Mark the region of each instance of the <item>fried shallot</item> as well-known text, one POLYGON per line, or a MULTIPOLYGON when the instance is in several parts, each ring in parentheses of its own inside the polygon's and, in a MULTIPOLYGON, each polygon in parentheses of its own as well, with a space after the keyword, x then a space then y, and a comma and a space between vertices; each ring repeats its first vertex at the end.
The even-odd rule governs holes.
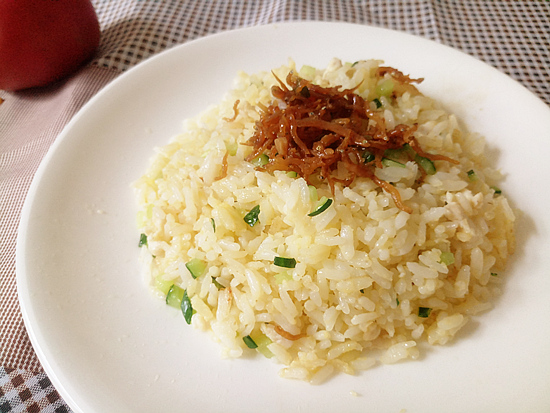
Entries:
MULTIPOLYGON (((353 90, 319 86, 290 72, 286 78, 286 84, 274 74, 279 84, 270 89, 274 100, 270 106, 260 108, 260 118, 255 127, 255 131, 247 144, 254 148, 247 158, 249 161, 265 153, 269 158, 269 162, 257 168, 271 172, 277 170, 292 171, 310 183, 314 175, 327 181, 333 193, 336 181, 349 186, 357 176, 369 178, 381 188, 390 194, 397 207, 410 213, 411 209, 402 202, 399 192, 393 185, 376 177, 374 168, 380 168, 386 151, 408 147, 420 156, 433 160, 455 161, 442 155, 433 155, 423 151, 414 135, 418 125, 399 124, 391 129, 387 128, 383 114, 353 90), (336 173, 339 164, 345 165, 346 177, 336 173)), ((378 77, 389 76, 396 85, 405 86, 395 89, 399 91, 407 90, 415 94, 416 88, 410 84, 423 79, 413 79, 390 67, 381 67, 378 71, 378 77)))

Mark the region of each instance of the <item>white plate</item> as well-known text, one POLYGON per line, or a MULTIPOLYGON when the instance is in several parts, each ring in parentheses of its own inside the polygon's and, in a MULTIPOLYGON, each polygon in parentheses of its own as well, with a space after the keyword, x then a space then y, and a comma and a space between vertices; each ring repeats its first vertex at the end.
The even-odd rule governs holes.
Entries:
POLYGON ((194 41, 158 55, 119 77, 90 101, 69 124, 50 150, 36 175, 24 207, 18 241, 17 276, 20 301, 30 338, 49 377, 69 405, 77 412, 174 412, 178 411, 271 412, 424 412, 538 412, 550 409, 550 354, 547 343, 550 338, 549 213, 550 109, 527 90, 500 72, 466 55, 433 42, 405 34, 371 27, 336 23, 286 23, 227 32, 194 41), (477 318, 450 346, 430 348, 419 361, 377 367, 353 377, 342 375, 319 387, 277 377, 279 366, 260 356, 230 361, 220 359, 218 346, 205 334, 186 326, 181 316, 153 297, 140 276, 134 197, 129 185, 144 172, 155 146, 163 145, 181 129, 183 120, 218 102, 231 85, 238 70, 268 70, 287 62, 289 56, 301 63, 324 67, 333 56, 348 61, 377 57, 413 76, 426 78, 420 89, 441 100, 472 128, 487 137, 496 164, 508 174, 503 188, 523 214, 519 219, 518 250, 507 274, 504 292, 495 309, 477 318))

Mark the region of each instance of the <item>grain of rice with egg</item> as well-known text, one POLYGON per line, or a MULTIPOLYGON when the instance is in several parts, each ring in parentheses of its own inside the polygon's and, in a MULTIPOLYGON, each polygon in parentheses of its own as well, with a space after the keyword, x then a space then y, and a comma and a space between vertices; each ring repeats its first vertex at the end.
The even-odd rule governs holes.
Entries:
POLYGON ((319 85, 352 88, 371 103, 376 94, 378 80, 374 75, 381 62, 375 60, 361 61, 353 65, 334 59, 324 71, 305 66, 298 70, 292 62, 271 72, 238 75, 233 88, 218 105, 187 121, 183 133, 158 150, 147 172, 134 184, 139 205, 138 226, 147 237, 143 255, 151 286, 164 295, 172 283, 185 290, 193 309, 192 326, 209 332, 221 345, 223 356, 233 358, 250 351, 242 337, 255 337, 262 354, 283 365, 279 375, 319 383, 338 371, 350 374, 370 368, 378 362, 389 363, 420 357, 417 343, 446 344, 475 315, 491 308, 508 257, 514 250, 514 214, 505 196, 494 190, 502 176, 486 161, 484 138, 466 131, 456 118, 428 96, 406 92, 396 98, 379 96, 380 109, 372 102, 372 109, 382 113, 388 129, 398 124, 419 124, 415 136, 425 152, 444 155, 460 163, 436 162, 437 171, 415 187, 419 165, 408 161, 405 168, 392 166, 377 169, 377 177, 393 183, 412 213, 397 208, 391 196, 367 178, 356 178, 350 186, 336 185, 333 195, 327 183, 317 185, 317 194, 335 200, 327 210, 316 216, 308 216, 316 203, 305 180, 282 171, 271 173, 257 170, 246 158, 253 148, 245 144, 251 137, 260 115, 257 107, 271 104, 271 88, 291 70, 319 85), (208 263, 205 273, 194 279, 185 264, 195 258, 208 263), (259 222, 251 227, 242 218, 256 205, 260 205, 259 222), (272 263, 277 256, 295 258, 295 268, 282 268, 272 263), (453 263, 442 263, 442 253, 452 251, 453 263), (226 155, 227 173, 223 178, 222 166, 226 155), (475 179, 469 178, 468 171, 475 171, 475 179))

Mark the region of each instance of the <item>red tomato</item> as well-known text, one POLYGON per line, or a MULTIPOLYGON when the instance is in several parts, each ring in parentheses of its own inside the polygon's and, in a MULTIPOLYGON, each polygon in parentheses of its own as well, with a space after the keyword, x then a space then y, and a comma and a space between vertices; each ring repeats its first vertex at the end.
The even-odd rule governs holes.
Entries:
POLYGON ((46 85, 70 74, 93 56, 99 44, 100 34, 98 19, 90 0, 0 0, 0 89, 13 91, 33 87, 46 85))

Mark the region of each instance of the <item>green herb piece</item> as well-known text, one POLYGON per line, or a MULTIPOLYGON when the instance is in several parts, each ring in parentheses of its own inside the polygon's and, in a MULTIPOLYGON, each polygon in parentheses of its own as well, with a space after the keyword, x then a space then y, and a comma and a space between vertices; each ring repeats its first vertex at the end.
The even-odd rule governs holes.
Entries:
POLYGON ((210 277, 212 278, 212 282, 216 287, 219 290, 226 288, 225 287, 217 281, 215 277, 210 277))
POLYGON ((274 265, 287 268, 295 268, 297 262, 294 258, 290 258, 280 257, 278 256, 274 258, 274 265))
POLYGON ((249 336, 251 335, 248 335, 242 338, 247 347, 251 349, 256 349, 258 346, 254 340, 249 336))
POLYGON ((382 103, 378 98, 374 98, 376 99, 373 99, 373 101, 376 105, 377 109, 378 108, 382 107, 382 103))
POLYGON ((428 175, 432 175, 436 173, 436 169, 434 163, 429 159, 425 157, 419 156, 421 155, 416 155, 415 157, 415 161, 419 164, 428 175))
POLYGON ((181 310, 183 314, 184 318, 187 323, 187 324, 191 324, 192 316, 194 312, 193 309, 191 302, 187 294, 187 291, 184 291, 184 292, 181 303, 181 310))
POLYGON ((432 308, 426 307, 419 307, 418 314, 419 317, 424 318, 428 318, 431 312, 432 312, 432 308))
POLYGON ((212 218, 210 219, 213 229, 214 233, 216 230, 216 224, 214 218, 212 218))
POLYGON ((320 214, 329 208, 333 201, 332 199, 328 198, 327 198, 323 196, 319 202, 318 205, 315 210, 308 214, 308 216, 312 217, 320 214))
POLYGON ((243 218, 246 223, 250 226, 253 227, 259 220, 260 207, 261 206, 257 205, 251 209, 243 218))
POLYGON ((490 275, 492 276, 496 276, 494 277, 498 276, 498 273, 491 272, 490 275))
POLYGON ((454 264, 455 260, 454 254, 451 252, 442 252, 440 256, 440 262, 448 266, 454 264))
POLYGON ((289 171, 285 174, 288 176, 292 178, 296 178, 298 176, 297 172, 293 171, 289 171))
POLYGON ((400 302, 398 298, 396 296, 396 305, 399 306, 400 304, 400 302))
POLYGON ((406 168, 406 165, 400 162, 387 158, 383 158, 382 161, 382 165, 385 167, 395 167, 406 168))
POLYGON ((364 161, 365 164, 371 162, 375 160, 375 155, 369 151, 367 150, 363 152, 362 157, 364 161))
POLYGON ((365 289, 360 289, 360 291, 361 293, 365 293, 365 289))
POLYGON ((494 191, 495 195, 500 195, 502 192, 500 188, 499 190, 499 188, 495 186, 491 186, 491 187, 494 191))
POLYGON ((269 164, 269 158, 267 154, 262 154, 251 160, 251 163, 256 167, 260 167, 266 165, 268 162, 269 164))
POLYGON ((148 244, 147 235, 143 233, 142 233, 139 240, 138 247, 141 247, 145 245, 147 246, 148 244))
POLYGON ((474 170, 469 170, 467 173, 468 178, 470 182, 475 182, 479 179, 477 175, 474 170))
POLYGON ((180 308, 181 304, 184 294, 185 291, 180 287, 174 284, 169 288, 169 290, 166 296, 166 304, 177 309, 180 308))
POLYGON ((207 263, 204 261, 197 258, 194 258, 185 264, 194 279, 195 279, 203 275, 207 267, 207 263))

